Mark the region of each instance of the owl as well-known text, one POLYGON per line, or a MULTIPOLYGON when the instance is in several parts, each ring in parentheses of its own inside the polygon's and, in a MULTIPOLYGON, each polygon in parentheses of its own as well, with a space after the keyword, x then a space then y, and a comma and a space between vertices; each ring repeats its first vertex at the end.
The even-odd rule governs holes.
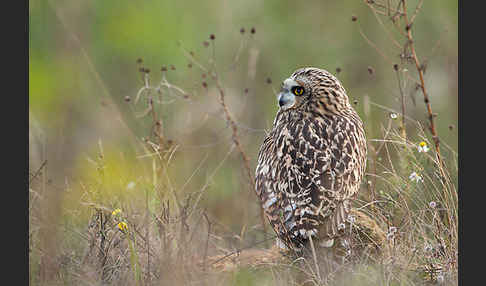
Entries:
POLYGON ((326 70, 312 67, 297 69, 289 78, 283 81, 278 98, 279 109, 274 120, 272 128, 264 140, 259 151, 255 177, 255 189, 266 217, 277 235, 277 241, 283 248, 300 250, 308 244, 310 239, 317 245, 324 247, 332 246, 335 238, 343 234, 346 220, 351 209, 351 200, 356 197, 365 171, 367 151, 363 122, 351 105, 344 89, 338 79, 326 70))

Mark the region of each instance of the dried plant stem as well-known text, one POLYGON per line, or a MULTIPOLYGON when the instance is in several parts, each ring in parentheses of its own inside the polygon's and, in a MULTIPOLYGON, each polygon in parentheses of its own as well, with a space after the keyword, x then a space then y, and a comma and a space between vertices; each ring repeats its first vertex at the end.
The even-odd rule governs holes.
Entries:
POLYGON ((374 43, 365 35, 360 26, 358 26, 359 31, 361 36, 366 40, 368 44, 374 48, 377 52, 379 54, 385 59, 389 62, 391 63, 391 60, 387 57, 385 53, 380 50, 375 43, 374 43))
POLYGON ((312 235, 309 235, 309 240, 312 252, 312 253, 314 264, 316 268, 317 276, 320 282, 321 281, 322 281, 320 274, 320 270, 318 265, 316 252, 315 249, 312 237, 312 235))
MULTIPOLYGON (((216 86, 219 92, 220 103, 223 109, 225 114, 226 120, 230 125, 232 129, 232 138, 235 145, 241 155, 243 162, 244 162, 251 190, 255 189, 254 183, 255 181, 252 174, 248 157, 244 151, 239 140, 238 133, 237 125, 233 119, 229 111, 225 102, 225 93, 222 87, 218 81, 216 81, 216 86)), ((263 208, 260 208, 260 216, 263 229, 264 233, 268 232, 267 231, 264 217, 263 208)))
POLYGON ((401 135, 404 141, 405 143, 406 141, 406 137, 405 118, 405 96, 403 90, 401 81, 400 77, 400 73, 398 69, 397 68, 396 72, 399 89, 400 93, 401 105, 401 114, 402 112, 401 121, 401 135))
POLYGON ((34 179, 40 174, 42 169, 46 166, 47 162, 47 160, 44 160, 40 167, 37 170, 31 177, 29 180, 29 184, 31 184, 34 179))
POLYGON ((446 178, 443 168, 443 161, 441 157, 440 150, 440 142, 437 133, 434 120, 434 114, 433 114, 428 94, 425 85, 423 71, 421 64, 418 58, 415 50, 414 43, 412 35, 411 26, 413 22, 410 22, 408 17, 407 12, 406 0, 402 0, 403 15, 406 26, 406 36, 408 40, 408 45, 410 49, 411 55, 414 62, 419 75, 420 81, 420 87, 422 91, 424 97, 424 101, 426 105, 428 117, 430 124, 429 129, 432 135, 433 140, 438 162, 439 167, 442 177, 446 178))
POLYGON ((254 179, 251 171, 250 166, 249 160, 246 154, 243 149, 239 140, 237 125, 233 119, 229 111, 225 102, 225 92, 221 86, 217 81, 216 86, 219 92, 220 103, 222 107, 225 114, 226 120, 230 125, 232 129, 232 139, 240 154, 244 163, 251 186, 253 186, 254 179))
POLYGON ((145 191, 146 193, 146 206, 145 221, 146 227, 145 231, 146 231, 145 235, 145 239, 147 252, 147 275, 146 277, 147 285, 150 281, 150 234, 150 230, 149 211, 150 213, 149 206, 149 196, 147 188, 145 191))
POLYGON ((203 212, 203 216, 204 216, 208 224, 208 230, 206 242, 205 244, 203 264, 203 271, 207 270, 206 269, 207 252, 209 244, 209 242, 211 231, 211 222, 208 217, 206 213, 207 212, 203 212))

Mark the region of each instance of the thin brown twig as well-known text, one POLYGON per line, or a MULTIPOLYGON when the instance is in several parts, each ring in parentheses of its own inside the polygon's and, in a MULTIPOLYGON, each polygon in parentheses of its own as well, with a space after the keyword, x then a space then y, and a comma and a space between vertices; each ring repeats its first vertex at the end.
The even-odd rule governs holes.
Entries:
POLYGON ((241 145, 238 134, 238 130, 237 126, 230 113, 225 102, 225 93, 219 82, 216 82, 216 86, 219 92, 219 100, 225 114, 226 120, 230 125, 232 130, 232 139, 240 154, 245 165, 245 170, 246 168, 248 179, 249 177, 251 188, 254 184, 254 179, 251 171, 248 157, 244 151, 241 145))
POLYGON ((47 160, 44 160, 40 167, 37 170, 32 176, 29 180, 29 184, 31 184, 34 179, 40 174, 42 169, 46 166, 47 162, 47 160))
POLYGON ((412 16, 411 18, 410 16, 410 23, 413 23, 415 19, 415 18, 418 14, 418 13, 420 10, 422 6, 423 2, 423 0, 420 0, 416 7, 416 8, 413 15, 412 16))
POLYGON ((379 54, 389 62, 391 63, 391 61, 371 40, 365 35, 360 26, 358 26, 360 35, 367 41, 369 45, 373 47, 379 54))
POLYGON ((406 26, 408 44, 411 54, 413 60, 414 60, 416 68, 418 72, 420 80, 420 87, 422 91, 424 97, 424 101, 426 106, 428 115, 428 119, 430 123, 429 129, 432 135, 432 139, 433 139, 439 167, 442 177, 445 178, 443 167, 443 161, 441 157, 440 150, 440 143, 438 135, 436 129, 434 119, 434 115, 431 107, 430 100, 426 88, 424 80, 423 70, 415 50, 413 37, 412 34, 411 23, 408 18, 407 11, 406 0, 402 0, 402 7, 404 19, 406 26))
POLYGON ((204 216, 208 224, 208 230, 207 237, 205 245, 204 255, 203 262, 203 271, 207 270, 206 269, 206 265, 207 255, 208 246, 210 238, 211 228, 211 222, 208 217, 206 213, 207 212, 203 212, 203 216, 204 216))
POLYGON ((397 48, 401 48, 401 45, 396 41, 394 37, 392 37, 390 33, 387 29, 383 22, 382 22, 380 18, 377 14, 377 13, 376 9, 371 9, 373 12, 376 19, 386 33, 388 37, 397 48))
POLYGON ((405 120, 405 97, 402 86, 399 69, 397 68, 396 70, 396 74, 399 88, 401 103, 401 114, 402 112, 401 121, 401 134, 404 140, 405 141, 406 141, 406 137, 405 120))
MULTIPOLYGON (((225 94, 223 89, 219 82, 220 81, 216 81, 216 86, 219 92, 220 103, 224 111, 226 118, 226 120, 230 125, 232 129, 232 137, 234 144, 237 148, 241 156, 244 163, 248 178, 251 190, 255 190, 255 180, 252 174, 248 157, 244 151, 241 145, 238 135, 238 130, 237 125, 233 119, 229 111, 225 102, 225 94)), ((261 221, 264 233, 266 233, 266 226, 264 217, 263 208, 260 208, 260 213, 261 221)))

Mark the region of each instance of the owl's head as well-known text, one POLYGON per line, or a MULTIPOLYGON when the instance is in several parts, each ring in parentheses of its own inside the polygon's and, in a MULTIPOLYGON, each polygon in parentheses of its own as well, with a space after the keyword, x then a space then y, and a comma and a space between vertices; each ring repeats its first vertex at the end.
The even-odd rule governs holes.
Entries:
POLYGON ((326 70, 312 67, 305 67, 297 70, 288 78, 283 81, 281 90, 278 97, 279 106, 283 111, 292 109, 315 112, 319 114, 338 114, 345 113, 352 108, 345 91, 338 79, 326 70))

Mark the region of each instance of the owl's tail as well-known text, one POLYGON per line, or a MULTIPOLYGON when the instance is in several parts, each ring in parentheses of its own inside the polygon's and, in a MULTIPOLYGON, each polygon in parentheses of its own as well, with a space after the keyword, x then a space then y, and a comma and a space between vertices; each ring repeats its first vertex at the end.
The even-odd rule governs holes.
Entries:
POLYGON ((350 203, 349 201, 343 201, 338 203, 332 215, 325 222, 322 227, 320 233, 319 231, 321 239, 333 239, 336 237, 340 236, 344 233, 346 226, 346 221, 351 210, 350 203))

